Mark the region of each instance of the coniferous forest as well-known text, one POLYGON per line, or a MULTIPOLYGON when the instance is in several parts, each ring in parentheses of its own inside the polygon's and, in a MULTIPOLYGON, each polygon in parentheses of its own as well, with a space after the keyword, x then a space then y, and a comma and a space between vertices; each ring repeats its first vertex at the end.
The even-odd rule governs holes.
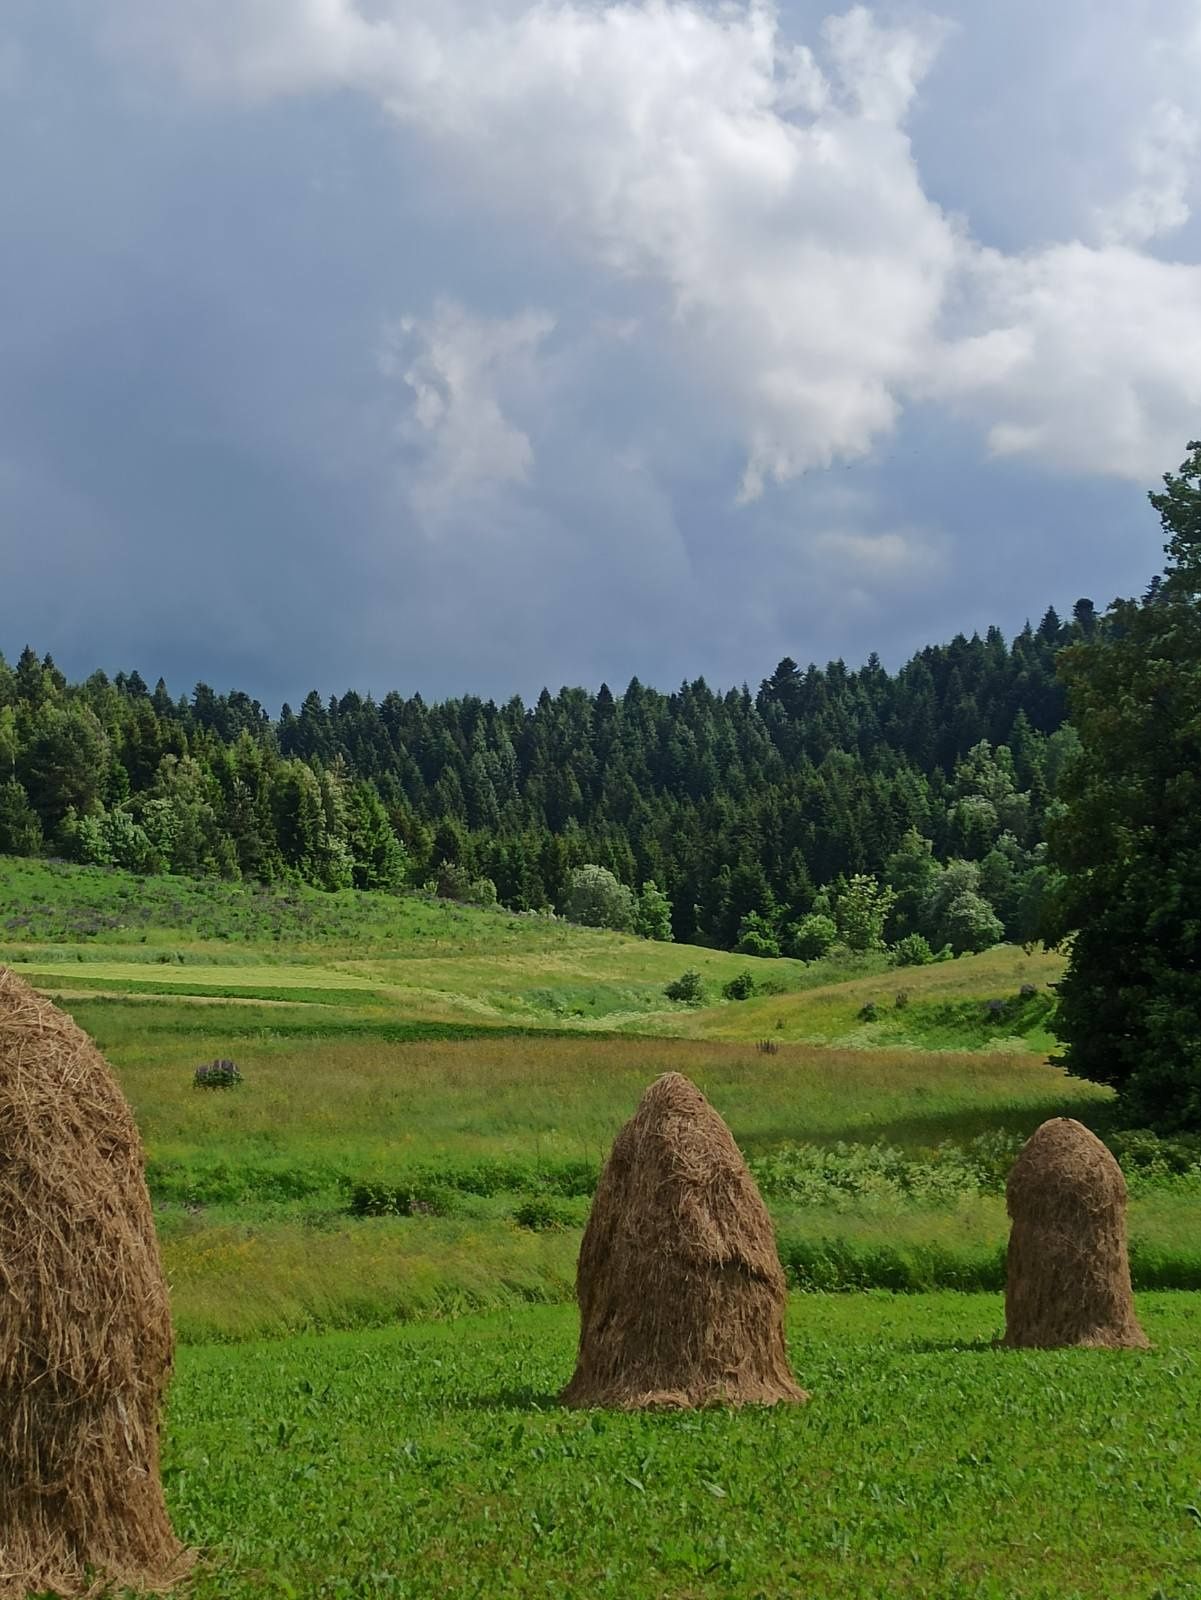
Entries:
POLYGON ((155 871, 374 889, 431 886, 452 897, 569 914, 660 936, 765 954, 819 955, 835 938, 857 949, 909 939, 916 959, 948 946, 956 952, 1036 937, 1045 882, 1044 824, 1060 770, 1075 745, 1055 664, 1058 651, 1104 627, 1088 599, 1065 622, 1052 610, 1008 642, 998 629, 923 649, 893 674, 874 655, 859 669, 781 662, 757 689, 712 690, 701 678, 668 695, 632 680, 624 690, 545 689, 533 705, 465 697, 428 705, 420 696, 307 695, 297 711, 285 704, 277 720, 245 692, 218 693, 202 682, 182 698, 130 671, 69 684, 51 659, 27 647, 13 665, 0 661, 0 851, 155 871), (584 864, 604 868, 627 892, 571 902, 584 864))

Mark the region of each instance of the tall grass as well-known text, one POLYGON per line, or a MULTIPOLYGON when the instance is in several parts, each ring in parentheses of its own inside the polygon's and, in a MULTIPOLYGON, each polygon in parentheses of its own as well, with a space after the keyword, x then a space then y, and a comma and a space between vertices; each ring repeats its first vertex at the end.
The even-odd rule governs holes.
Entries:
POLYGON ((651 1080, 664 1071, 681 1071, 695 1080, 728 1122, 746 1153, 754 1155, 784 1143, 881 1142, 917 1149, 1001 1130, 1028 1133, 1046 1116, 1068 1113, 1089 1119, 1110 1094, 1029 1058, 978 1053, 961 1055, 785 1046, 774 1056, 722 1042, 561 1035, 420 1040, 408 1043, 264 1035, 232 1046, 224 1031, 140 1037, 121 1020, 110 1031, 107 1011, 77 1006, 115 1065, 152 1156, 196 1165, 280 1158, 299 1165, 327 1163, 351 1174, 386 1173, 416 1161, 489 1155, 599 1160, 651 1080), (236 1090, 207 1094, 193 1089, 191 1072, 199 1060, 232 1055, 246 1079, 236 1090))

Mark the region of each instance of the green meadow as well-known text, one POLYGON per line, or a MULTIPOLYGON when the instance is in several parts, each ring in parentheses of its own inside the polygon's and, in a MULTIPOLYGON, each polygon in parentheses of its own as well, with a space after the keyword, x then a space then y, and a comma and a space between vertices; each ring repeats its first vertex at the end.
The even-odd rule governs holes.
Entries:
POLYGON ((167 1430, 166 1485, 180 1531, 203 1551, 197 1596, 615 1595, 1160 1596, 1201 1596, 1201 1159, 1117 1126, 1109 1091, 1065 1076, 1048 1058, 1058 956, 1008 947, 918 969, 890 969, 880 957, 807 964, 659 944, 418 897, 276 891, 0 859, 0 957, 74 1014, 112 1061, 140 1124, 180 1350, 167 1430), (732 1127, 771 1211, 792 1296, 791 1352, 811 1405, 775 1414, 605 1417, 565 1413, 553 1399, 572 1370, 574 1262, 595 1179, 613 1136, 651 1078, 670 1069, 693 1077, 732 1127), (1155 1350, 1148 1356, 1001 1353, 1005 1173, 1021 1141, 1048 1115, 1075 1115, 1109 1139, 1128 1171, 1133 1275, 1155 1350), (245 1081, 228 1091, 193 1087, 194 1067, 221 1056, 235 1059, 245 1081), (662 986, 690 968, 703 976, 701 1005, 668 1002, 662 986), (721 985, 750 970, 753 998, 725 1001, 721 985))
POLYGON ((554 1307, 386 1330, 182 1351, 171 1404, 164 1470, 177 1529, 207 1553, 195 1581, 198 1599, 389 1600, 421 1596, 594 1596, 614 1600, 826 1596, 967 1600, 1189 1600, 1201 1593, 1201 1294, 1147 1295, 1139 1306, 1156 1347, 1149 1354, 1017 1353, 993 1349, 1001 1309, 997 1295, 798 1295, 791 1305, 790 1354, 810 1403, 766 1412, 630 1415, 566 1412, 554 1399, 571 1372, 576 1324, 569 1309, 554 1307))

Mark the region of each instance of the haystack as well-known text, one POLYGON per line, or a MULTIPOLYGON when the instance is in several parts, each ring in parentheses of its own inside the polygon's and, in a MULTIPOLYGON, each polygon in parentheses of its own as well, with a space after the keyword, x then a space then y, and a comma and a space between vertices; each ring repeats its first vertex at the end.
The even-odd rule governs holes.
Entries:
POLYGON ((789 1369, 784 1340, 785 1285, 769 1215, 727 1125, 688 1079, 673 1073, 659 1077, 646 1091, 633 1118, 620 1131, 601 1176, 581 1248, 576 1279, 582 1327, 575 1375, 561 1397, 566 1404, 583 1407, 687 1407, 805 1400, 789 1369))
POLYGON ((1125 1179, 1114 1157, 1090 1131, 1070 1118, 1056 1118, 1043 1123, 1022 1149, 1008 1178, 1007 1205, 1012 1222, 1008 1253, 1005 1344, 1013 1347, 1050 1348, 1073 1346, 1108 1348, 1147 1348, 1148 1342, 1134 1312, 1127 1249, 1125 1179))
POLYGON ((188 1564, 166 1516, 159 1475, 159 1413, 172 1355, 171 1323, 143 1170, 143 1149, 129 1109, 102 1056, 73 1021, 0 966, 0 1597, 22 1597, 31 1589, 73 1594, 85 1591, 98 1575, 141 1588, 165 1588, 188 1564))

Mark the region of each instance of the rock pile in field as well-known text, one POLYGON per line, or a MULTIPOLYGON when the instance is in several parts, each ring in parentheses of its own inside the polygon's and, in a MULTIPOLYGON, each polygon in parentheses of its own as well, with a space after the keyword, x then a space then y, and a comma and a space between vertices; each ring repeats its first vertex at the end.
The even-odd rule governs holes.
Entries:
POLYGON ((142 1144, 128 1107, 103 1057, 74 1022, 0 966, 0 1596, 17 1600, 31 1590, 83 1594, 99 1574, 136 1587, 163 1588, 188 1564, 168 1522, 159 1479, 159 1414, 173 1349, 169 1309, 144 1177, 142 1144))
POLYGON ((1005 1343, 1012 1347, 1047 1348, 1074 1346, 1109 1348, 1145 1348, 1149 1344, 1134 1312, 1127 1249, 1125 1179, 1114 1157, 1092 1133, 1073 1119, 1057 1118, 1043 1123, 1020 1152, 1007 1183, 1007 1206, 1012 1223, 1008 1251, 1005 1343))
POLYGON ((622 1408, 764 1404, 807 1399, 790 1372, 784 1341, 785 1284, 769 1215, 727 1125, 688 1079, 674 1073, 661 1076, 646 1090, 633 1118, 620 1130, 599 1182, 579 1256, 577 1287, 581 1327, 576 1371, 562 1398, 572 1406, 622 1408))

